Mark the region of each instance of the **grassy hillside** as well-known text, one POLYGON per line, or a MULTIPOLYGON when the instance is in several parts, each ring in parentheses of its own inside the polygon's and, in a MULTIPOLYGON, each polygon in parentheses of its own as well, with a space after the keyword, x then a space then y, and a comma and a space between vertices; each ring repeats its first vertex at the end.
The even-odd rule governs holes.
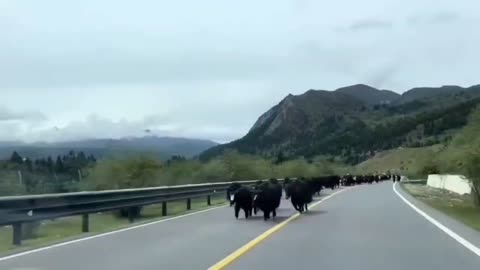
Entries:
POLYGON ((433 157, 440 153, 444 147, 443 145, 433 145, 433 146, 417 148, 398 148, 377 153, 375 156, 355 166, 356 171, 360 173, 378 172, 381 173, 387 171, 395 172, 414 177, 420 176, 424 167, 430 164, 433 157))
POLYGON ((376 155, 372 158, 357 165, 356 168, 358 172, 395 170, 405 175, 416 178, 426 178, 429 173, 461 174, 466 176, 471 180, 473 189, 472 194, 475 202, 480 206, 480 107, 476 107, 472 112, 466 125, 454 135, 452 140, 443 144, 420 148, 403 148, 381 152, 376 155))

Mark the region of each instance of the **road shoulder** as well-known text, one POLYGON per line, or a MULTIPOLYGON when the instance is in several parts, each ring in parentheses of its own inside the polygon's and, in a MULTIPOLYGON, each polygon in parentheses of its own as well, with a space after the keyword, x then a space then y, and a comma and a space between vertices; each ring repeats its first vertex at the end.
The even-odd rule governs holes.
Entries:
MULTIPOLYGON (((457 234, 472 244, 479 250, 480 244, 480 233, 459 221, 438 210, 433 208, 421 201, 415 198, 411 195, 400 185, 394 186, 395 190, 399 193, 412 204, 438 222, 449 229, 457 234)), ((410 207, 406 203, 405 206, 410 207)), ((413 208, 412 211, 416 211, 413 208)))

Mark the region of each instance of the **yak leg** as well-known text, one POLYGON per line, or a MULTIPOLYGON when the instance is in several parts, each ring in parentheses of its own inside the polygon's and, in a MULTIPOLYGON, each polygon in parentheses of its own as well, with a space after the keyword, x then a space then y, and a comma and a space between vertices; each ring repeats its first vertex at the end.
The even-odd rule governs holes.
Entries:
POLYGON ((269 219, 270 219, 270 212, 268 211, 264 211, 264 219, 265 221, 269 219))
POLYGON ((245 208, 243 209, 245 214, 245 219, 248 219, 249 215, 249 211, 248 208, 245 208))
POLYGON ((235 216, 238 220, 240 208, 241 207, 237 204, 235 204, 235 216))

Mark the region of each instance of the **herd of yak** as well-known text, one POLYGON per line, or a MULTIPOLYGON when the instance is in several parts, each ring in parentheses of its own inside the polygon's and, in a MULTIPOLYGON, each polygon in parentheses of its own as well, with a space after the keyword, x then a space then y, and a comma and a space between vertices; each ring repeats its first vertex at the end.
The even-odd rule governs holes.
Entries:
POLYGON ((262 211, 264 215, 264 220, 270 219, 270 216, 276 217, 276 210, 280 205, 283 192, 285 190, 286 200, 290 199, 293 206, 298 212, 302 213, 308 210, 308 204, 312 202, 314 195, 318 195, 322 189, 328 188, 333 190, 342 186, 350 186, 362 184, 371 184, 391 179, 394 183, 402 178, 398 175, 384 175, 364 175, 354 176, 350 175, 342 176, 335 176, 315 177, 308 179, 303 178, 295 179, 284 179, 282 184, 276 179, 271 179, 267 181, 257 181, 252 187, 248 186, 243 186, 239 183, 232 183, 227 190, 227 198, 230 202, 230 206, 234 206, 235 216, 238 220, 240 210, 243 209, 246 219, 252 216, 252 212, 256 215, 258 211, 262 211))

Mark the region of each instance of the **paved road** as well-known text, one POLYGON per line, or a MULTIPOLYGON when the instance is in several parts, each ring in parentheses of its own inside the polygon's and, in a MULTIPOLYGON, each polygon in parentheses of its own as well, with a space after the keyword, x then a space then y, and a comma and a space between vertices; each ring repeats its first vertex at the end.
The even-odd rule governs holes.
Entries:
MULTIPOLYGON (((308 213, 295 220, 235 261, 227 269, 366 269, 370 270, 383 269, 400 270, 409 269, 434 270, 453 269, 480 269, 480 259, 416 213, 393 193, 391 181, 388 183, 360 186, 345 191, 319 205, 308 213)), ((38 270, 75 270, 96 269, 100 270, 155 269, 206 269, 273 226, 295 213, 288 202, 282 202, 278 220, 265 222, 259 216, 253 220, 234 220, 232 208, 225 207, 198 214, 50 249, 0 262, 0 269, 5 270, 21 269, 38 270)))
MULTIPOLYGON (((149 270, 168 269, 183 270, 206 269, 265 231, 288 218, 295 213, 289 202, 283 200, 275 220, 264 222, 261 215, 248 220, 242 218, 237 221, 234 217, 233 208, 224 207, 197 214, 152 225, 50 249, 39 252, 2 261, 0 259, 0 270, 21 270, 83 270, 87 269, 102 270, 149 270)), ((321 196, 325 196, 332 192, 328 191, 321 196)))
POLYGON ((309 214, 291 222, 282 230, 242 256, 226 269, 273 269, 277 270, 288 269, 334 269, 403 270, 407 269, 436 270, 450 269, 467 270, 480 269, 480 258, 445 234, 418 214, 393 193, 391 182, 369 186, 359 186, 344 192, 320 205, 309 214))

